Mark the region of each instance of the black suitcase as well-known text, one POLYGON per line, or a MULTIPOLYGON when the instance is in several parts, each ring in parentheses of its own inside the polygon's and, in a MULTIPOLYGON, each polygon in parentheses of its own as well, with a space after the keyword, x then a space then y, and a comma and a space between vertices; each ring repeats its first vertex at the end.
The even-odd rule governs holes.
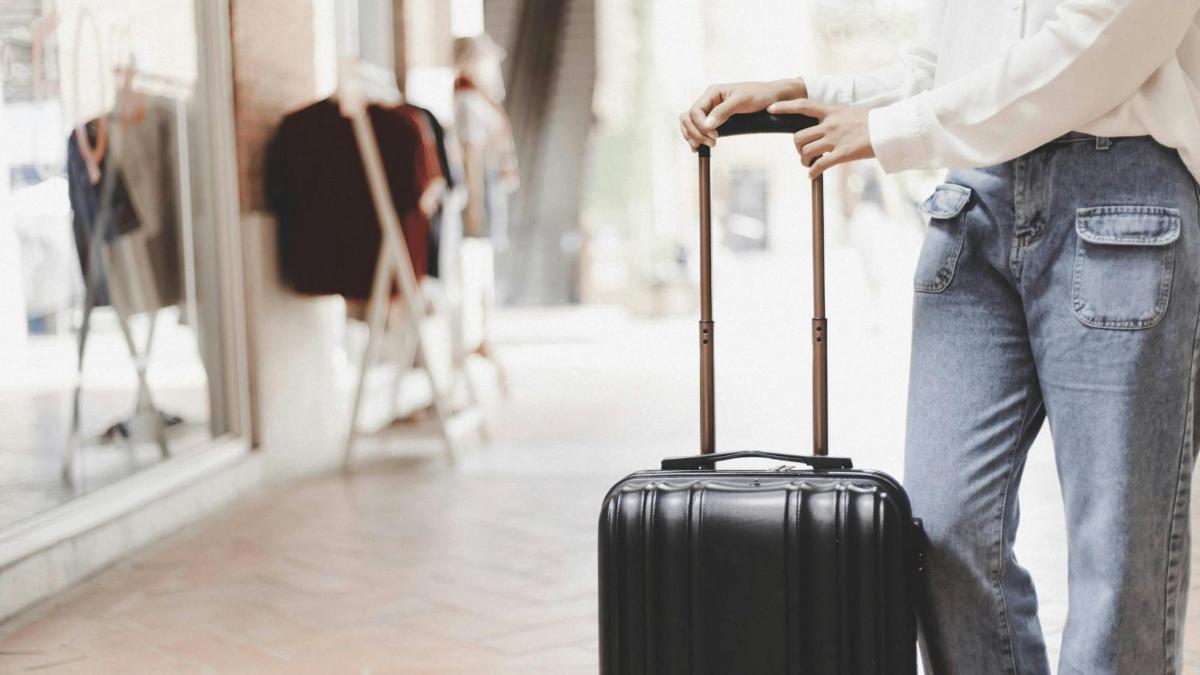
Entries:
MULTIPOLYGON (((814 457, 755 452, 715 454, 709 148, 700 147, 701 242, 701 455, 663 460, 661 470, 634 473, 615 485, 605 499, 599 524, 600 670, 603 675, 721 674, 908 675, 916 674, 916 586, 921 568, 920 524, 912 518, 908 499, 899 482, 880 472, 853 469, 849 459, 827 457, 826 320, 824 314, 823 185, 820 177, 813 181, 814 302, 813 339, 814 385, 814 457), (715 470, 718 461, 747 456, 770 458, 810 468, 781 467, 776 470, 715 470)), ((750 133, 790 132, 815 124, 811 117, 761 114, 735 116, 719 130, 721 137, 750 133)))

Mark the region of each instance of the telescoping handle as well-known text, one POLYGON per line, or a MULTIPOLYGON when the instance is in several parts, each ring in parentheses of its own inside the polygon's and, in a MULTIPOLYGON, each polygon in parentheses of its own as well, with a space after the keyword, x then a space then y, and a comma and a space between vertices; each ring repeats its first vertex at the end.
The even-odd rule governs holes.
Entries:
MULTIPOLYGON (((700 402, 701 454, 716 453, 715 435, 714 326, 712 308, 712 232, 710 161, 711 149, 703 144, 699 147, 700 241, 701 271, 701 318, 699 328, 701 364, 701 398, 700 402)), ((824 202, 823 177, 811 180, 812 196, 812 218, 814 314, 812 322, 813 388, 813 455, 828 456, 828 425, 827 322, 825 314, 824 223, 824 202)), ((733 116, 718 129, 718 136, 728 136, 765 133, 793 133, 818 124, 816 118, 800 115, 775 115, 764 112, 733 116)))

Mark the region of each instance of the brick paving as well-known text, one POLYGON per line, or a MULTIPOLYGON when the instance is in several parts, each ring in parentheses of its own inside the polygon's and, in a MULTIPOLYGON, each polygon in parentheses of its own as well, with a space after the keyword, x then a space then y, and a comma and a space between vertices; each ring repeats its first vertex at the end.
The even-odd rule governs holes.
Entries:
MULTIPOLYGON (((661 456, 690 453, 695 441, 694 324, 691 319, 643 322, 614 312, 590 310, 510 314, 501 326, 502 352, 512 376, 512 398, 496 407, 495 443, 469 449, 456 469, 412 454, 436 457, 436 452, 396 438, 379 440, 354 474, 319 477, 263 492, 109 569, 55 601, 0 628, 0 673, 422 673, 563 674, 596 672, 595 526, 601 495, 623 473, 653 465, 661 456)), ((806 433, 805 312, 771 313, 778 297, 734 304, 726 291, 721 291, 718 438, 722 445, 804 451, 806 433)), ((879 312, 840 313, 832 345, 834 453, 853 455, 857 464, 899 473, 906 336, 904 290, 879 292, 845 284, 831 291, 831 308, 860 305, 874 292, 879 312)), ((1066 609, 1062 516, 1052 453, 1044 437, 1031 453, 1025 477, 1018 554, 1036 577, 1048 641, 1056 652, 1066 609)), ((803 299, 802 267, 763 267, 760 261, 741 270, 748 284, 795 283, 803 299)), ((1193 602, 1187 643, 1191 673, 1200 669, 1200 611, 1193 602)), ((858 264, 834 255, 831 267, 858 264)))

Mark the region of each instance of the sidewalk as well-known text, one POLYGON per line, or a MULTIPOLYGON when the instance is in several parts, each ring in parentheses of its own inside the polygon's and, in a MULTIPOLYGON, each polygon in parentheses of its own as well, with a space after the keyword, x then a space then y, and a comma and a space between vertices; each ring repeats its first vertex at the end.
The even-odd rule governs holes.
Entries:
MULTIPOLYGON (((20 619, 0 641, 0 672, 101 673, 556 673, 595 673, 595 524, 600 500, 616 476, 658 455, 683 453, 689 434, 670 421, 691 409, 689 396, 659 426, 684 442, 660 451, 653 438, 634 448, 623 439, 640 436, 635 415, 648 411, 640 395, 642 367, 620 369, 614 362, 628 359, 589 337, 594 325, 612 323, 607 311, 545 341, 509 346, 503 351, 512 374, 513 399, 501 408, 494 445, 470 450, 459 468, 451 471, 438 460, 368 457, 353 477, 331 476, 264 493, 103 573, 51 606, 20 619), (625 419, 630 423, 603 433, 602 419, 625 419), (574 382, 574 393, 564 394, 563 384, 574 382), (580 414, 590 408, 602 417, 580 414)), ((660 383, 660 400, 672 385, 660 383)))
MULTIPOLYGON (((55 603, 0 629, 0 673, 486 673, 500 675, 596 673, 595 529, 600 499, 614 480, 633 470, 654 466, 660 457, 695 452, 695 323, 691 320, 639 321, 614 310, 581 309, 510 312, 500 325, 501 353, 511 374, 513 397, 499 406, 494 444, 469 449, 454 471, 437 460, 404 459, 396 446, 388 457, 367 457, 354 475, 325 477, 270 491, 206 521, 99 575, 55 603)), ((733 302, 734 289, 718 292, 719 443, 806 451, 808 402, 804 266, 773 258, 766 264, 725 259, 723 269, 751 284, 772 283, 757 300, 733 302), (796 313, 779 312, 779 293, 795 282, 796 313)), ((835 451, 853 455, 857 464, 899 473, 906 323, 891 314, 838 312, 867 291, 846 284, 832 291, 835 451), (886 339, 890 347, 859 352, 858 340, 886 339)), ((1052 455, 1044 439, 1032 451, 1022 492, 1023 521, 1017 555, 1036 575, 1048 640, 1056 650, 1066 612, 1065 553, 1045 543, 1062 541, 1062 514, 1052 455)), ((1200 667, 1200 599, 1191 605, 1190 668, 1200 667)), ((831 265, 858 264, 844 257, 831 256, 831 265)))

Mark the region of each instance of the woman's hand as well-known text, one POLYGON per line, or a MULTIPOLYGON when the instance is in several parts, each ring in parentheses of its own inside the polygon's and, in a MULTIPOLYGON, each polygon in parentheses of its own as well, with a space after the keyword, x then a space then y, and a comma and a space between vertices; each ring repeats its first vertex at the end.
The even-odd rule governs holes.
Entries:
POLYGON ((870 142, 868 126, 868 109, 861 108, 824 105, 801 98, 769 105, 768 111, 774 114, 802 114, 817 118, 819 124, 794 134, 794 143, 801 156, 803 165, 810 168, 810 177, 815 178, 831 167, 840 164, 874 157, 875 153, 870 142))
POLYGON ((748 82, 714 85, 707 89, 689 110, 680 115, 680 125, 683 136, 695 150, 701 145, 715 146, 718 135, 716 129, 733 114, 758 112, 779 101, 807 97, 807 90, 803 80, 798 78, 765 82, 748 82))

